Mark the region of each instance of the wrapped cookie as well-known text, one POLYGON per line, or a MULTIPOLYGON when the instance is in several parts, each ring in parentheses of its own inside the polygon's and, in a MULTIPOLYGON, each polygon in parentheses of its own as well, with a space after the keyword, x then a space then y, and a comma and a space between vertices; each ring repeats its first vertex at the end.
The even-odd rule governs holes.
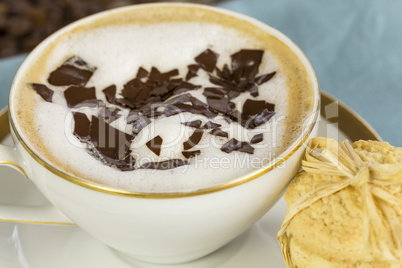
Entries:
POLYGON ((385 142, 369 141, 358 141, 351 146, 348 141, 344 141, 339 144, 333 140, 325 138, 315 138, 310 141, 303 162, 303 171, 299 173, 289 187, 285 197, 288 204, 287 211, 277 238, 280 244, 284 258, 287 267, 309 268, 320 267, 331 267, 391 268, 402 267, 402 148, 396 148, 385 142))

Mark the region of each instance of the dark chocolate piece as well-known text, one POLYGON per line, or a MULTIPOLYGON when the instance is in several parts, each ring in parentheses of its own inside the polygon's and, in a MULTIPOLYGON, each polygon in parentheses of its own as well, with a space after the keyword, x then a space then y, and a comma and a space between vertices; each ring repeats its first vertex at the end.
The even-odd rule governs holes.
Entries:
POLYGON ((87 117, 84 113, 74 112, 73 111, 74 125, 74 129, 73 133, 79 140, 84 141, 88 141, 90 138, 90 129, 91 123, 87 117))
POLYGON ((66 90, 64 91, 64 95, 67 102, 68 107, 73 108, 71 107, 75 107, 78 104, 82 103, 86 101, 96 100, 95 87, 87 88, 80 86, 71 86, 66 90))
POLYGON ((142 165, 141 165, 140 169, 150 169, 163 170, 167 170, 179 167, 184 165, 188 165, 189 164, 187 161, 179 159, 169 159, 169 160, 158 162, 151 162, 145 163, 142 165))
POLYGON ((253 84, 249 87, 248 91, 249 91, 251 96, 256 97, 259 95, 258 88, 255 84, 253 84))
POLYGON ((195 64, 190 64, 192 65, 188 65, 188 73, 187 71, 186 79, 187 81, 191 79, 192 78, 197 76, 197 73, 200 67, 199 65, 195 64))
POLYGON ((131 150, 130 149, 131 142, 133 137, 132 136, 113 127, 103 120, 96 117, 92 115, 90 134, 90 141, 93 146, 92 152, 96 158, 100 158, 104 162, 109 165, 114 166, 121 169, 124 168, 124 170, 130 170, 134 169, 133 162, 135 162, 134 158, 130 157, 131 150))
POLYGON ((247 99, 244 103, 243 106, 243 112, 242 112, 244 116, 249 117, 252 115, 254 115, 260 113, 266 109, 266 102, 262 100, 263 101, 247 99))
POLYGON ((50 89, 46 86, 42 84, 32 83, 31 85, 34 90, 46 101, 48 102, 52 102, 52 97, 54 93, 54 91, 50 89))
POLYGON ((186 159, 192 158, 200 154, 201 152, 200 150, 197 150, 193 151, 182 151, 182 155, 186 158, 188 158, 186 159))
POLYGON ((116 86, 114 85, 112 85, 104 89, 103 90, 104 93, 107 101, 112 104, 115 103, 116 90, 116 86))
POLYGON ((215 98, 207 97, 207 100, 209 107, 210 108, 214 110, 222 113, 226 113, 228 106, 229 100, 227 97, 221 98, 215 98))
POLYGON ((229 112, 235 109, 236 107, 235 103, 231 102, 228 102, 227 109, 226 108, 227 112, 229 112))
POLYGON ((196 120, 194 121, 186 122, 182 123, 183 125, 195 128, 200 128, 202 124, 202 121, 200 120, 196 120))
POLYGON ((149 74, 149 72, 142 67, 140 67, 137 72, 136 77, 137 78, 141 79, 142 78, 147 77, 149 74))
POLYGON ((215 68, 217 62, 218 56, 218 54, 209 49, 207 49, 196 57, 195 60, 200 66, 200 67, 208 72, 213 72, 213 71, 215 68))
POLYGON ((174 91, 174 94, 180 94, 190 90, 194 90, 200 88, 201 88, 201 86, 192 84, 192 83, 187 82, 183 81, 178 85, 174 91))
POLYGON ((210 87, 206 87, 204 90, 203 95, 207 97, 222 98, 226 93, 228 91, 223 88, 210 87))
POLYGON ((250 142, 252 144, 256 144, 262 141, 263 141, 263 133, 259 133, 261 134, 257 134, 253 136, 250 142))
POLYGON ((240 147, 235 150, 241 152, 242 152, 250 154, 253 154, 254 152, 254 148, 249 144, 251 143, 245 142, 241 142, 241 143, 240 147))
POLYGON ((209 133, 213 135, 223 137, 228 138, 228 133, 224 131, 223 131, 219 128, 216 128, 212 129, 209 133))
POLYGON ((276 73, 277 72, 273 72, 271 73, 262 75, 255 78, 255 80, 254 80, 257 85, 260 85, 270 80, 276 73))
POLYGON ((202 137, 203 133, 203 131, 199 129, 196 129, 193 133, 188 139, 187 141, 183 143, 183 146, 184 150, 188 150, 192 148, 199 143, 202 137))
POLYGON ((231 56, 232 62, 231 66, 232 68, 232 77, 236 83, 240 82, 241 78, 245 78, 249 81, 253 81, 258 72, 259 66, 261 64, 262 58, 264 51, 262 50, 241 50, 231 56))
POLYGON ((221 127, 221 125, 210 121, 206 122, 202 127, 204 129, 212 129, 221 127))
POLYGON ((181 95, 174 97, 173 97, 170 99, 164 102, 167 104, 175 104, 180 103, 191 102, 191 94, 187 94, 189 93, 181 95))
POLYGON ((157 136, 146 143, 146 146, 154 153, 158 156, 160 155, 161 148, 163 141, 163 140, 159 135, 157 136))
POLYGON ((227 94, 227 96, 231 99, 238 97, 241 93, 242 92, 231 90, 229 90, 227 94))
POLYGON ((232 138, 221 147, 221 151, 228 153, 230 153, 236 150, 241 147, 241 142, 234 138, 232 138))
POLYGON ((227 142, 221 147, 221 151, 228 153, 230 153, 234 151, 245 152, 243 153, 253 154, 254 152, 254 148, 247 142, 241 142, 234 138, 233 138, 227 142))
POLYGON ((55 70, 51 72, 49 76, 48 81, 51 85, 60 86, 66 86, 73 85, 80 86, 84 87, 94 73, 95 68, 90 67, 85 61, 78 57, 74 56, 68 60, 55 70))

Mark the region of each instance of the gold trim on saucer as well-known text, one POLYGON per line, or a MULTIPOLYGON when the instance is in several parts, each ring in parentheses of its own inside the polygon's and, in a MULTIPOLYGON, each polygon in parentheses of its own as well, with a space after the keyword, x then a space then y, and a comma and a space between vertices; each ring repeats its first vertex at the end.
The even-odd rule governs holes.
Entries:
POLYGON ((24 170, 17 164, 13 162, 5 160, 0 160, 0 165, 9 165, 13 166, 19 170, 24 176, 28 178, 28 176, 24 170))
POLYGON ((0 218, 0 221, 6 222, 21 223, 39 224, 52 225, 59 225, 74 226, 77 224, 72 223, 68 223, 54 222, 50 222, 34 221, 30 221, 14 220, 4 219, 0 218))
POLYGON ((8 108, 6 107, 0 111, 0 127, 1 125, 0 132, 0 141, 4 139, 10 132, 10 130, 8 118, 8 108))
POLYGON ((327 93, 322 91, 321 92, 321 113, 323 117, 327 120, 332 123, 338 123, 338 128, 342 131, 349 137, 351 141, 364 140, 375 140, 382 141, 382 139, 378 133, 359 115, 350 108, 327 93), (325 115, 325 107, 330 104, 338 101, 338 116, 333 118, 327 118, 325 115))

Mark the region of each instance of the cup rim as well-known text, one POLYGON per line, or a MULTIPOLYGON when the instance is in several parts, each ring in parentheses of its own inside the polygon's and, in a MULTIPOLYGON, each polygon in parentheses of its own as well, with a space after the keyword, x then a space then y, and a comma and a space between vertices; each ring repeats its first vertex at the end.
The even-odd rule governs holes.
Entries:
POLYGON ((273 170, 284 162, 297 152, 308 139, 318 121, 320 110, 320 94, 317 76, 309 60, 299 47, 289 38, 281 32, 263 22, 243 14, 225 9, 201 4, 183 3, 147 3, 116 8, 100 12, 86 17, 76 21, 58 30, 40 43, 28 56, 24 61, 18 70, 15 76, 10 90, 9 105, 9 120, 12 132, 14 133, 17 140, 35 161, 52 173, 65 180, 89 189, 104 193, 128 197, 159 199, 186 197, 202 195, 220 191, 244 184, 257 178, 273 170), (267 32, 274 36, 293 51, 302 63, 306 70, 310 78, 314 93, 314 105, 307 123, 307 127, 302 129, 302 132, 292 144, 283 152, 277 157, 262 167, 255 170, 245 175, 224 183, 202 188, 196 190, 167 192, 142 192, 125 190, 108 186, 75 176, 64 171, 51 164, 32 148, 31 149, 24 137, 19 133, 17 124, 15 122, 13 103, 12 98, 16 82, 21 75, 25 65, 29 64, 31 58, 34 58, 36 53, 40 53, 53 39, 75 27, 93 19, 104 16, 111 12, 125 11, 131 9, 139 9, 149 7, 163 7, 166 6, 177 6, 187 8, 203 9, 221 14, 232 16, 246 21, 267 32))

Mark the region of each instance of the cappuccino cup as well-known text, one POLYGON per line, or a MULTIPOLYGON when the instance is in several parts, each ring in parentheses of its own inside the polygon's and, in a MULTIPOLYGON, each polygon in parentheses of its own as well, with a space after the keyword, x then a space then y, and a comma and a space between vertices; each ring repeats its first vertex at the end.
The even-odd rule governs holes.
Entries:
POLYGON ((9 115, 14 147, 0 146, 0 163, 17 169, 33 182, 53 206, 49 207, 17 207, 2 211, 0 218, 14 221, 38 223, 75 224, 124 256, 154 263, 182 263, 202 257, 220 248, 249 228, 273 206, 300 167, 305 144, 316 135, 319 112, 319 86, 312 66, 299 48, 280 32, 252 18, 219 8, 201 5, 177 3, 159 3, 130 6, 102 12, 80 20, 61 29, 49 37, 31 52, 17 72, 10 91, 9 115))

